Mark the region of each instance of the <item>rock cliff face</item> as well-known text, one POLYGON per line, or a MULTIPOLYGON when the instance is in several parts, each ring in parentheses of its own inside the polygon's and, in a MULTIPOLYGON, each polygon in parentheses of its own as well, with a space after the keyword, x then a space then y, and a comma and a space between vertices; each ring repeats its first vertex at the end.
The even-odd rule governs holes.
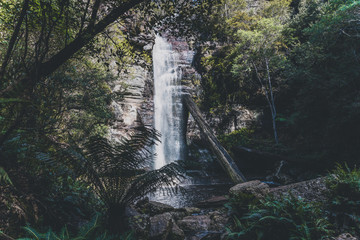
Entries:
MULTIPOLYGON (((128 68, 127 74, 121 74, 118 80, 113 87, 113 91, 117 91, 120 88, 126 88, 126 96, 120 101, 114 101, 112 105, 116 119, 111 129, 110 134, 110 139, 118 139, 130 132, 133 127, 137 126, 140 122, 146 125, 153 126, 154 121, 153 117, 154 111, 154 104, 153 100, 154 88, 154 81, 152 69, 152 66, 147 66, 133 65, 128 68)), ((187 43, 181 39, 169 38, 169 41, 172 45, 173 49, 179 53, 179 66, 181 69, 183 79, 191 79, 196 73, 193 67, 191 67, 191 63, 193 55, 193 51, 189 50, 189 47, 187 43)), ((146 51, 151 51, 153 44, 150 37, 147 44, 141 42, 141 43, 146 51)), ((193 86, 189 86, 190 89, 193 86)))
MULTIPOLYGON (((146 125, 153 126, 154 104, 153 100, 154 88, 154 82, 152 69, 152 65, 139 64, 130 66, 126 74, 121 74, 113 89, 116 90, 121 87, 125 87, 127 92, 123 100, 112 103, 116 119, 110 133, 110 138, 117 139, 129 133, 133 127, 141 122, 146 125)), ((172 49, 179 54, 179 68, 181 68, 182 78, 182 84, 184 89, 192 94, 194 98, 198 99, 201 94, 200 76, 196 71, 192 63, 195 52, 191 48, 191 44, 187 43, 184 39, 171 37, 167 36, 168 41, 172 44, 172 49)), ((249 110, 240 105, 232 106, 233 111, 229 113, 219 112, 215 112, 204 116, 215 133, 229 133, 233 131, 247 126, 256 120, 260 113, 249 110)), ((197 138, 201 135, 199 130, 190 114, 187 124, 187 137, 190 139, 197 138)), ((146 38, 134 39, 142 45, 145 51, 151 51, 153 46, 153 41, 155 36, 147 36, 146 38)))
POLYGON ((152 113, 153 109, 152 94, 152 73, 143 67, 134 65, 129 68, 127 73, 120 76, 113 89, 116 92, 120 87, 127 89, 124 98, 120 101, 114 101, 112 104, 116 120, 111 128, 110 135, 110 139, 118 139, 130 132, 132 128, 136 126, 142 121, 145 125, 152 125, 152 113))

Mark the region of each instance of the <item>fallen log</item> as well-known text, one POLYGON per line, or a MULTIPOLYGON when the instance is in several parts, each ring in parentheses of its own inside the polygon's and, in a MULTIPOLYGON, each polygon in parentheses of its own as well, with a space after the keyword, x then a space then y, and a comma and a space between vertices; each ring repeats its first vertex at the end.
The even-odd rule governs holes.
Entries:
POLYGON ((193 117, 205 137, 205 139, 209 146, 213 151, 216 156, 218 161, 225 171, 227 173, 234 183, 239 183, 247 181, 237 166, 234 161, 225 149, 223 148, 218 140, 212 132, 203 117, 199 109, 193 100, 190 94, 185 93, 183 96, 183 100, 187 110, 188 110, 193 117))

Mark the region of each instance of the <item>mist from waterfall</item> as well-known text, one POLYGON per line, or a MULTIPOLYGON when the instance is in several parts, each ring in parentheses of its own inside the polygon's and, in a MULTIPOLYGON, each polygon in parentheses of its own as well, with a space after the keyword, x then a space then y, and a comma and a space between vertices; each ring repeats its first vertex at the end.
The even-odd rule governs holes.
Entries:
POLYGON ((154 164, 154 168, 158 169, 171 162, 177 160, 184 159, 184 153, 185 141, 183 133, 183 109, 181 95, 181 69, 178 65, 179 61, 179 54, 175 51, 172 50, 171 44, 167 42, 167 40, 157 35, 155 40, 155 44, 153 50, 154 91, 154 119, 155 127, 161 134, 161 143, 155 146, 156 155, 154 164))

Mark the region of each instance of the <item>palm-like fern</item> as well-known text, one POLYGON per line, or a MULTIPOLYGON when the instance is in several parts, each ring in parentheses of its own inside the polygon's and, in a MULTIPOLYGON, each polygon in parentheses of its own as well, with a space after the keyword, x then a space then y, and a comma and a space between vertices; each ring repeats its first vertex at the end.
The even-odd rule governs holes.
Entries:
POLYGON ((0 166, 0 184, 8 184, 12 185, 12 182, 10 178, 5 170, 5 169, 0 166))
POLYGON ((75 149, 68 147, 60 151, 60 156, 64 162, 68 164, 75 172, 91 185, 95 192, 104 203, 108 210, 107 214, 109 222, 108 227, 115 229, 120 229, 119 224, 122 222, 126 205, 143 197, 143 196, 160 188, 175 189, 177 182, 182 175, 182 165, 176 162, 167 165, 160 169, 151 171, 145 171, 151 164, 152 157, 151 147, 158 139, 158 134, 156 130, 144 127, 137 127, 135 133, 127 139, 125 139, 118 143, 111 142, 105 138, 99 137, 92 137, 81 147, 75 149))

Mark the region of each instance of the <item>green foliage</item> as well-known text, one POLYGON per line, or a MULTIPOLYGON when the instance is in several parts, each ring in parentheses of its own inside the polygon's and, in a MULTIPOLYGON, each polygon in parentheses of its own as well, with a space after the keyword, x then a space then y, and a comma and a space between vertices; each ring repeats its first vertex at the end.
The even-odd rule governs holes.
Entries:
POLYGON ((27 233, 29 237, 23 238, 18 238, 18 240, 116 240, 114 239, 121 240, 130 240, 134 239, 132 233, 125 233, 121 235, 111 235, 102 229, 100 216, 96 215, 91 221, 83 226, 78 230, 76 234, 70 232, 66 226, 61 229, 59 233, 56 233, 50 229, 45 233, 40 233, 35 229, 28 226, 23 228, 27 233))
POLYGON ((277 124, 279 133, 289 147, 295 148, 299 155, 306 155, 318 162, 325 161, 329 167, 339 159, 353 163, 357 162, 359 151, 358 147, 360 130, 357 123, 360 119, 359 100, 360 57, 359 16, 359 1, 345 0, 320 1, 316 0, 305 0, 301 1, 260 1, 258 6, 251 6, 242 1, 224 1, 218 4, 211 16, 220 23, 212 25, 211 31, 221 33, 222 37, 209 37, 210 42, 198 48, 197 67, 201 77, 202 90, 201 103, 203 110, 222 116, 231 111, 233 105, 240 104, 252 109, 257 109, 264 113, 261 132, 265 139, 270 131, 269 114, 266 95, 272 88, 276 107, 273 122, 277 124), (271 77, 271 87, 260 81, 271 77), (218 44, 211 44, 211 40, 216 41, 218 44))
POLYGON ((349 162, 354 162, 360 152, 356 146, 359 141, 359 129, 355 123, 360 119, 360 112, 358 108, 359 96, 359 86, 358 81, 360 74, 358 65, 359 59, 359 48, 360 38, 356 35, 359 30, 358 24, 359 20, 358 10, 359 6, 357 2, 332 0, 325 4, 317 1, 304 2, 298 17, 294 18, 290 26, 295 36, 301 42, 293 50, 289 56, 292 60, 288 70, 290 93, 293 97, 293 107, 288 116, 297 116, 294 120, 294 130, 298 138, 304 138, 302 151, 317 149, 318 153, 323 151, 327 153, 322 160, 335 162, 339 158, 349 162))
POLYGON ((231 196, 228 203, 224 206, 229 209, 231 213, 234 216, 235 226, 239 220, 239 218, 243 217, 245 214, 249 212, 249 207, 252 206, 256 205, 259 203, 259 199, 252 194, 244 193, 239 193, 234 196, 231 196))
POLYGON ((243 218, 235 218, 235 223, 233 227, 228 229, 228 233, 229 239, 264 239, 281 240, 285 239, 310 240, 324 239, 333 233, 327 220, 323 215, 322 210, 316 205, 294 197, 290 195, 288 196, 283 196, 282 199, 276 199, 268 197, 264 200, 260 200, 260 204, 252 205, 249 212, 243 218))
POLYGON ((360 211, 359 207, 360 201, 360 170, 356 168, 351 170, 345 163, 345 166, 338 165, 337 168, 328 176, 326 184, 330 191, 329 196, 329 208, 330 216, 331 220, 337 224, 338 228, 357 234, 360 234, 360 211))
POLYGON ((149 193, 161 189, 172 191, 176 190, 177 183, 180 178, 183 171, 180 163, 175 162, 167 165, 158 170, 146 171, 151 165, 153 158, 151 147, 158 139, 158 134, 155 130, 144 127, 139 127, 135 129, 135 133, 127 139, 123 139, 120 143, 112 142, 104 138, 95 136, 90 138, 80 147, 76 149, 70 147, 62 150, 55 153, 55 155, 61 156, 63 164, 74 171, 76 175, 80 177, 89 184, 96 194, 104 204, 106 209, 107 227, 113 232, 118 232, 126 229, 126 222, 124 217, 126 205, 142 198, 149 193))
POLYGON ((0 167, 0 184, 8 184, 12 185, 13 184, 10 178, 4 168, 0 167))
POLYGON ((229 150, 236 146, 248 146, 250 145, 252 141, 251 139, 252 135, 254 132, 255 131, 247 128, 242 128, 238 130, 236 130, 234 131, 229 134, 220 136, 219 137, 220 142, 229 150))

